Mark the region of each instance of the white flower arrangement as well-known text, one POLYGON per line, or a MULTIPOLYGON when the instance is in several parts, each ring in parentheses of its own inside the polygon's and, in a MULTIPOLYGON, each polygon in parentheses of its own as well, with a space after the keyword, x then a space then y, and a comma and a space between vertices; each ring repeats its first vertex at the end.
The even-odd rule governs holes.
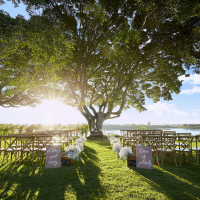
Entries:
POLYGON ((83 149, 84 151, 83 145, 84 147, 84 143, 81 142, 76 140, 74 143, 74 145, 78 145, 80 148, 82 153, 83 149))
POLYGON ((74 145, 71 145, 65 148, 65 152, 67 155, 69 159, 74 159, 72 160, 76 159, 79 160, 79 154, 85 149, 83 148, 85 141, 86 143, 87 139, 85 136, 83 136, 81 137, 74 142, 74 145))
POLYGON ((88 139, 84 136, 82 136, 77 140, 83 140, 83 142, 84 144, 87 140, 88 139))
POLYGON ((111 136, 110 135, 109 140, 116 138, 115 136, 111 136))
POLYGON ((122 147, 120 150, 119 154, 120 158, 120 159, 124 160, 128 158, 131 158, 133 154, 132 149, 129 147, 122 147))
POLYGON ((74 159, 72 160, 76 159, 79 160, 79 154, 81 153, 81 149, 79 145, 70 145, 70 146, 65 148, 65 152, 67 155, 69 159, 74 159))
POLYGON ((84 141, 81 139, 77 139, 75 142, 78 144, 79 143, 83 145, 84 145, 84 141))
POLYGON ((114 152, 119 153, 121 148, 122 148, 123 145, 119 142, 115 143, 114 142, 112 149, 114 152))
POLYGON ((119 139, 115 138, 114 138, 113 137, 110 141, 111 145, 114 145, 112 144, 120 142, 119 139))

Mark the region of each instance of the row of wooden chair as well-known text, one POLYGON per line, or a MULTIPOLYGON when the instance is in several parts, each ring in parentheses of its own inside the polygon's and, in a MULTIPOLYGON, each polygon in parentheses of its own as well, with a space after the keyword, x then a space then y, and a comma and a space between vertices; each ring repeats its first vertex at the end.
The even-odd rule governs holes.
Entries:
POLYGON ((169 154, 172 154, 175 164, 177 167, 176 158, 176 151, 179 155, 179 163, 181 167, 181 160, 182 154, 184 157, 184 163, 185 161, 185 154, 188 153, 188 163, 189 161, 189 157, 193 158, 192 159, 193 165, 194 163, 192 152, 193 151, 195 151, 197 159, 197 164, 198 166, 198 162, 200 153, 200 135, 192 136, 191 135, 179 134, 178 136, 172 135, 166 135, 148 134, 150 135, 144 134, 132 134, 131 138, 127 139, 125 139, 126 144, 129 146, 131 145, 133 150, 133 153, 136 154, 136 148, 138 145, 147 146, 151 146, 152 148, 152 152, 153 156, 156 156, 156 161, 157 159, 158 166, 160 166, 158 156, 159 154, 161 157, 161 166, 163 166, 163 159, 166 153, 167 155, 168 153, 168 162, 169 160, 169 154), (196 140, 196 147, 192 147, 192 144, 193 140, 196 140))
POLYGON ((34 160, 36 156, 37 158, 36 166, 37 166, 41 153, 42 155, 42 161, 44 158, 44 153, 46 153, 46 146, 49 145, 59 145, 66 146, 70 144, 68 143, 72 143, 72 139, 76 139, 72 137, 72 133, 73 131, 64 130, 66 131, 46 132, 35 133, 17 134, 12 134, 4 136, 0 136, 0 156, 2 152, 4 153, 3 158, 2 164, 0 165, 3 165, 5 159, 7 158, 7 163, 8 161, 9 153, 11 156, 11 162, 12 160, 13 154, 15 158, 15 166, 16 164, 17 156, 19 159, 19 166, 22 161, 23 163, 24 154, 28 154, 26 156, 26 161, 27 159, 29 154, 31 155, 32 163, 33 166, 34 164, 34 160), (3 148, 1 142, 1 141, 3 140, 4 144, 3 148))
POLYGON ((128 138, 132 136, 132 134, 145 135, 145 134, 148 135, 178 135, 176 136, 181 135, 191 135, 191 133, 176 133, 176 131, 171 131, 155 130, 120 130, 121 136, 121 137, 119 138, 124 139, 128 138))

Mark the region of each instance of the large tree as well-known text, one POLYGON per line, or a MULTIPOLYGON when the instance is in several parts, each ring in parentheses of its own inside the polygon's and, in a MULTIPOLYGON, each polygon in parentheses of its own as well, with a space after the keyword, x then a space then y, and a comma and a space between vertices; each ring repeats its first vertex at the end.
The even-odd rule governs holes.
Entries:
POLYGON ((0 11, 0 106, 6 107, 27 106, 27 105, 36 106, 40 103, 42 99, 47 98, 46 90, 44 87, 55 85, 56 77, 55 70, 60 70, 70 58, 70 54, 72 46, 68 40, 63 41, 63 36, 59 30, 58 26, 52 27, 53 22, 44 18, 42 19, 35 16, 28 20, 25 20, 23 16, 18 15, 16 18, 11 18, 9 14, 3 11, 0 11))
MULTIPOLYGON (((63 42, 68 41, 74 41, 74 46, 73 55, 70 63, 65 63, 63 67, 59 70, 54 71, 57 77, 57 85, 54 89, 54 94, 65 103, 72 106, 77 107, 88 122, 90 129, 94 128, 101 129, 104 121, 111 118, 119 117, 123 110, 133 106, 139 111, 145 110, 145 96, 153 99, 155 103, 162 98, 165 100, 172 100, 171 93, 179 93, 182 84, 178 77, 186 73, 185 70, 193 66, 196 73, 199 72, 199 12, 199 8, 195 1, 177 0, 172 1, 160 0, 149 1, 141 0, 111 0, 107 1, 103 0, 96 1, 92 0, 48 0, 44 1, 40 0, 21 0, 27 6, 27 10, 32 16, 37 15, 38 18, 53 21, 52 28, 59 24, 60 30, 64 36, 63 42), (41 14, 36 13, 40 8, 41 14)), ((59 51, 55 50, 53 54, 57 55, 59 51)), ((58 63, 53 66, 59 66, 61 63, 58 63)), ((48 91, 53 91, 51 86, 48 91)), ((44 34, 40 32, 41 36, 44 34)))

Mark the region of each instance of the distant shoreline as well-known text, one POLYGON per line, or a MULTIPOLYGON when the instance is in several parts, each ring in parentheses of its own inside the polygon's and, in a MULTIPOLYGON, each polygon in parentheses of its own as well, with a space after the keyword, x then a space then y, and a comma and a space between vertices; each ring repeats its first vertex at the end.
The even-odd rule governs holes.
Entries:
POLYGON ((181 129, 179 128, 184 129, 191 129, 195 130, 196 129, 200 129, 200 125, 198 125, 194 127, 187 126, 189 127, 183 126, 169 126, 165 125, 167 126, 155 125, 144 125, 138 126, 124 125, 103 125, 102 130, 105 131, 123 130, 134 130, 138 129, 139 126, 141 129, 147 128, 148 130, 161 129, 181 129))

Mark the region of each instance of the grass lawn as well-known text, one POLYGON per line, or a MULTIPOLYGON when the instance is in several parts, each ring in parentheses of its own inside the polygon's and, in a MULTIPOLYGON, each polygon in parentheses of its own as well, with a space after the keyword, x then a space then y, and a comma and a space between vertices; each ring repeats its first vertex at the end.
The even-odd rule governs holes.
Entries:
MULTIPOLYGON (((200 199, 200 166, 193 166, 191 159, 189 164, 182 161, 182 167, 176 167, 174 163, 168 163, 166 155, 164 162, 164 167, 159 169, 155 163, 153 170, 132 168, 128 168, 125 162, 121 161, 113 150, 106 138, 102 143, 101 139, 96 138, 95 140, 86 142, 79 161, 74 160, 73 166, 54 169, 45 169, 44 162, 39 164, 37 167, 33 167, 30 161, 26 162, 18 167, 15 167, 14 162, 5 163, 0 169, 0 200, 17 199, 30 199, 45 200, 80 199, 124 199, 196 199, 200 199)), ((193 157, 196 164, 196 156, 193 157)), ((1 162, 3 157, 1 153, 1 162)))

